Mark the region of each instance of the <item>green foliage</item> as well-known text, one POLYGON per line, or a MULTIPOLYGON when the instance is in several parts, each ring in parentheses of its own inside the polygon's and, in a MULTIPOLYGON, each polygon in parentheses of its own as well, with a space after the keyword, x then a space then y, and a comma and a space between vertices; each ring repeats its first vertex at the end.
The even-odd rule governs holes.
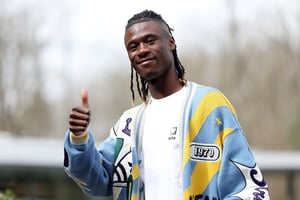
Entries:
POLYGON ((0 200, 20 200, 20 199, 16 197, 13 191, 9 189, 6 189, 3 194, 0 190, 0 200))

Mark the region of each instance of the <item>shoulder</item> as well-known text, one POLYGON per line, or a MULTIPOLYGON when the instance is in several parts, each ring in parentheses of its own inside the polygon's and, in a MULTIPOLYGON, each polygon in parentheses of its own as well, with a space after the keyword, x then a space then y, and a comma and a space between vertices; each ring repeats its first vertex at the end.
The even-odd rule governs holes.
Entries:
POLYGON ((198 84, 194 82, 188 82, 188 85, 187 85, 189 92, 189 98, 191 98, 195 100, 196 101, 201 101, 208 98, 212 95, 213 95, 215 99, 217 95, 217 98, 222 98, 226 97, 224 95, 219 89, 212 87, 198 84))
POLYGON ((145 104, 143 103, 141 104, 140 104, 136 106, 134 106, 128 109, 123 112, 123 115, 133 115, 131 114, 135 115, 141 111, 145 106, 145 104))
POLYGON ((116 133, 119 129, 119 127, 123 127, 123 128, 130 124, 131 127, 133 123, 134 125, 135 120, 137 120, 141 114, 145 107, 145 104, 141 104, 136 106, 135 106, 128 109, 124 111, 121 115, 119 119, 115 124, 113 127, 114 132, 116 133))
POLYGON ((202 92, 200 93, 216 92, 222 92, 219 89, 209 86, 199 84, 194 82, 188 81, 187 85, 190 89, 198 91, 196 92, 198 93, 202 92))
POLYGON ((206 108, 210 107, 211 109, 225 106, 229 108, 235 114, 235 110, 230 102, 224 94, 218 89, 213 87, 202 85, 192 82, 188 82, 189 92, 189 97, 187 98, 191 99, 192 103, 193 104, 199 106, 201 105, 202 108, 206 108))

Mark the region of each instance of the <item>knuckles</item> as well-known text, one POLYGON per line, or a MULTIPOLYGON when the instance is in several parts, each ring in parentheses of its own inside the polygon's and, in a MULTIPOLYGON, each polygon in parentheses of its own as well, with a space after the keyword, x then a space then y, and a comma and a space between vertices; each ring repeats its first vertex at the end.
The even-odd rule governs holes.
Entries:
POLYGON ((90 112, 91 111, 87 108, 82 106, 77 106, 72 108, 72 112, 76 112, 80 113, 89 114, 90 112))

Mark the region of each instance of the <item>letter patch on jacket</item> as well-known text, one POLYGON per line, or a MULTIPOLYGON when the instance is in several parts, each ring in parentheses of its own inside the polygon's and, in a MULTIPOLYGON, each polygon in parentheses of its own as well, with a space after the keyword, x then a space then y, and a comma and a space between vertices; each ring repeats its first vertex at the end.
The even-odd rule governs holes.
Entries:
POLYGON ((221 151, 219 146, 215 144, 210 144, 196 143, 192 143, 190 144, 191 160, 198 161, 214 162, 219 160, 221 155, 221 151))

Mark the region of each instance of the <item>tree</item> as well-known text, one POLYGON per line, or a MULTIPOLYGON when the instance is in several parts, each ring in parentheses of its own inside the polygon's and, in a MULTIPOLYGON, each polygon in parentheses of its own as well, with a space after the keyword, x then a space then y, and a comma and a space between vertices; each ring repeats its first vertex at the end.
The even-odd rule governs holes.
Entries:
MULTIPOLYGON (((43 46, 41 42, 37 40, 36 34, 37 24, 30 18, 29 11, 25 10, 21 10, 20 12, 10 13, 6 11, 4 6, 1 11, 0 20, 0 106, 0 130, 4 130, 19 134, 31 134, 40 133, 37 130, 45 129, 50 122, 51 122, 47 104, 41 93, 41 88, 44 86, 41 78, 41 65, 39 59, 39 55, 43 46)), ((5 1, 1 3, 5 5, 5 1)))

